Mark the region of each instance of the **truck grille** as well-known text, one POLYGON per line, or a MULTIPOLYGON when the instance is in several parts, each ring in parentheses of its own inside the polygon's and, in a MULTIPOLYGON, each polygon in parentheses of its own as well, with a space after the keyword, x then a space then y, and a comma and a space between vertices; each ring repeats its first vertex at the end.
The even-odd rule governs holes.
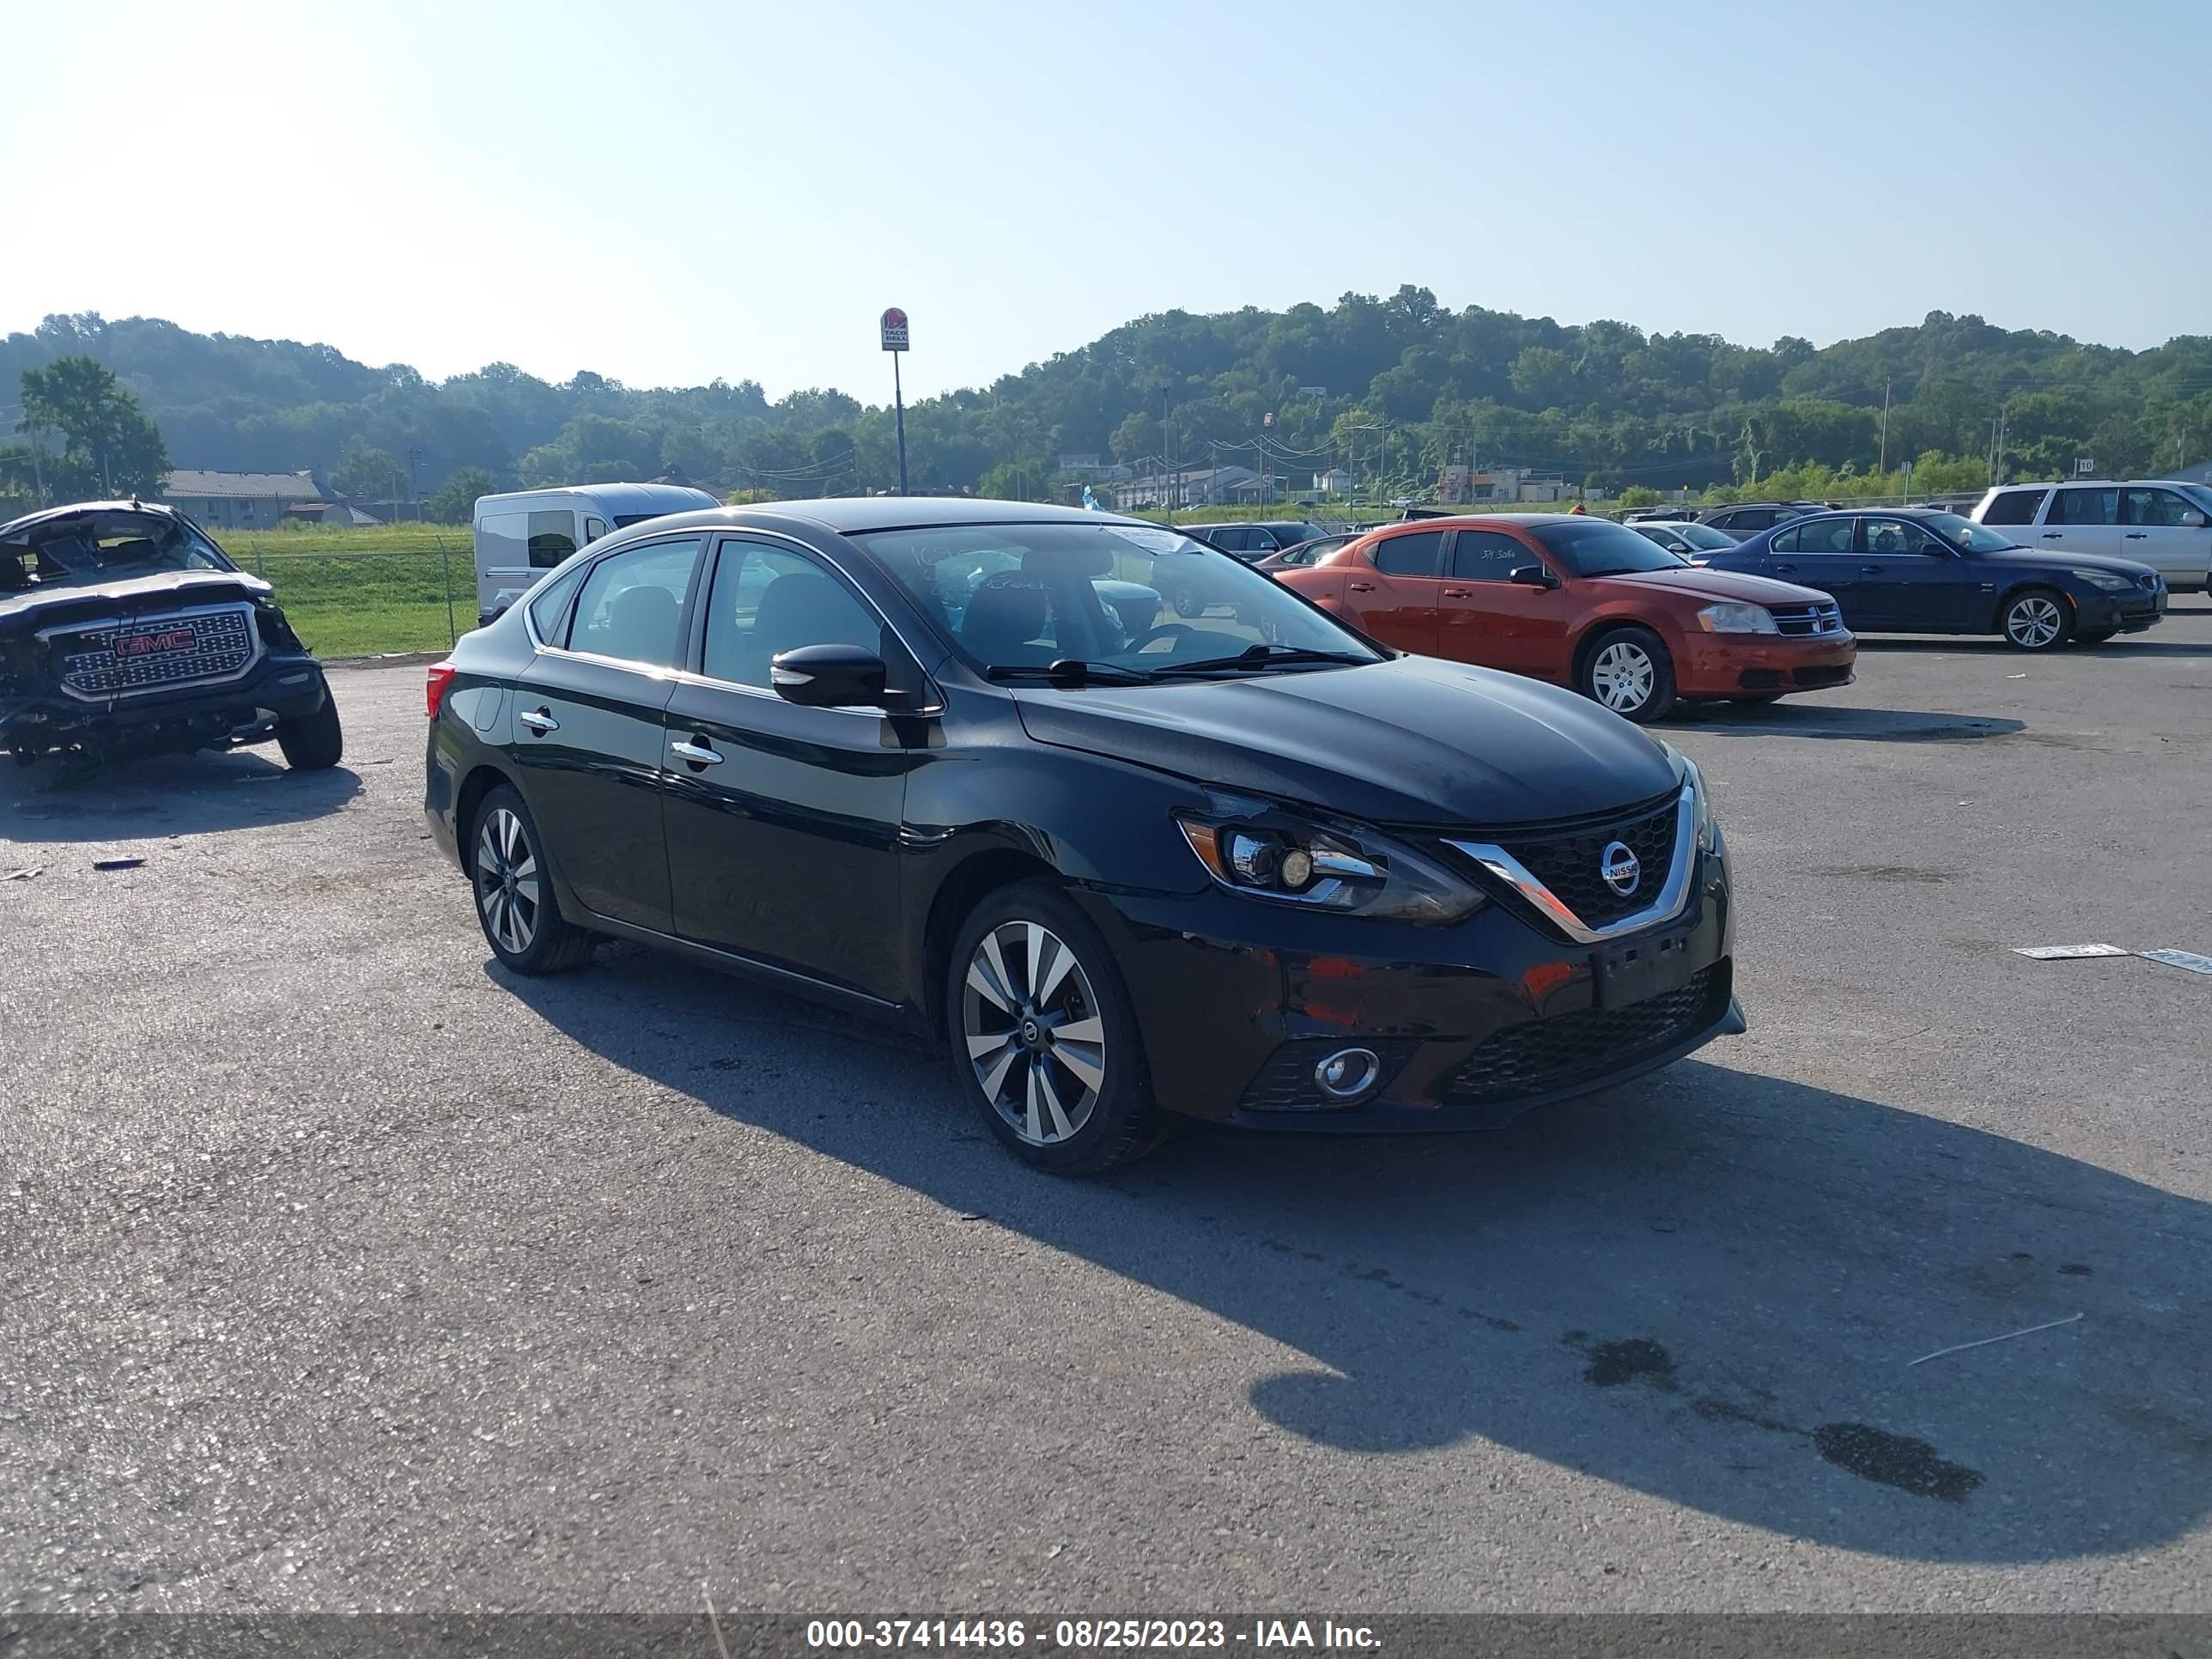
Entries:
POLYGON ((1440 1098, 1455 1104, 1495 1103, 1550 1093, 1604 1076, 1674 1048, 1719 1021, 1727 1012, 1730 990, 1730 964, 1724 959, 1702 970, 1681 989, 1616 1009, 1592 1010, 1522 1023, 1498 1032, 1478 1047, 1439 1089, 1440 1098))
POLYGON ((65 690, 87 697, 112 697, 204 680, 218 681, 235 678, 252 663, 257 649, 249 605, 132 617, 125 623, 57 632, 51 640, 65 690))
POLYGON ((1803 637, 1838 635, 1844 631, 1839 607, 1833 600, 1817 603, 1771 605, 1766 607, 1775 619, 1779 634, 1785 636, 1803 637))
POLYGON ((1528 870, 1587 927, 1598 928, 1651 905, 1672 867, 1677 830, 1679 792, 1671 792, 1664 799, 1618 817, 1556 835, 1523 841, 1500 834, 1496 843, 1528 870), (1642 877, 1633 892, 1625 896, 1614 891, 1600 873, 1604 848, 1618 839, 1635 854, 1642 877))

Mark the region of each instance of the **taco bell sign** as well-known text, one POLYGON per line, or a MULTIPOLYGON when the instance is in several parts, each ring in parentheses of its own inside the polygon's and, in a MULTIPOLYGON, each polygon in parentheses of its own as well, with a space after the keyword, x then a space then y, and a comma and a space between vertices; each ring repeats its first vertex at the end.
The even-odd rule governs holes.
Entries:
POLYGON ((908 349, 909 331, 907 313, 896 307, 884 312, 880 319, 881 349, 890 352, 902 352, 908 349))

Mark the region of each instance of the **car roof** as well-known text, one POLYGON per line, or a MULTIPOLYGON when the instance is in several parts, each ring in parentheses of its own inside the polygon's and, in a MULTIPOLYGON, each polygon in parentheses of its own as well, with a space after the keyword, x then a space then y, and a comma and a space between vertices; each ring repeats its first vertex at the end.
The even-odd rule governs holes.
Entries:
POLYGON ((73 503, 37 510, 0 525, 0 539, 15 539, 44 524, 64 520, 75 516, 113 512, 149 514, 183 521, 186 515, 170 504, 129 500, 113 500, 73 503))
POLYGON ((1149 520, 1122 515, 1042 503, 962 497, 854 496, 732 506, 665 515, 630 527, 623 533, 624 539, 689 527, 805 528, 847 534, 896 529, 948 527, 976 525, 1053 524, 1110 524, 1158 531, 1163 527, 1149 520))
POLYGON ((618 482, 607 483, 551 486, 540 489, 492 494, 477 498, 477 507, 525 504, 532 500, 559 496, 586 497, 612 513, 665 507, 674 503, 696 506, 699 497, 714 500, 713 493, 693 486, 658 483, 618 482))

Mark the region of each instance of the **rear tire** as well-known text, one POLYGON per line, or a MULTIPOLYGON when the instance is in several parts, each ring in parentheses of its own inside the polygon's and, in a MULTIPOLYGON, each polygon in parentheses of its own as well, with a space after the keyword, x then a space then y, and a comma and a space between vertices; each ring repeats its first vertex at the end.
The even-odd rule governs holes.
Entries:
POLYGON ((1109 945, 1073 902, 1046 881, 1018 882, 986 896, 961 927, 950 956, 944 1000, 946 1036, 957 1085, 1003 1144, 1033 1168, 1071 1176, 1096 1175, 1149 1151, 1162 1137, 1135 1016, 1109 945))
POLYGON ((304 771, 328 769, 338 764, 343 751, 342 725, 335 701, 325 683, 321 703, 313 714, 279 720, 276 732, 277 744, 289 769, 304 771))
POLYGON ((2027 588, 2006 600, 1999 616, 1999 628, 2009 646, 2026 652, 2052 651, 2065 644, 2072 634, 2074 617, 2065 596, 2048 587, 2027 588))
POLYGON ((500 785, 484 795, 462 847, 484 938, 502 965, 517 973, 534 976, 567 971, 586 960, 594 938, 562 916, 544 857, 544 845, 527 805, 512 785, 500 785))
POLYGON ((1645 627, 1631 625, 1608 629, 1589 646, 1577 677, 1577 690, 1584 696, 1637 724, 1648 724, 1663 718, 1675 707, 1676 695, 1671 658, 1660 637, 1645 627))

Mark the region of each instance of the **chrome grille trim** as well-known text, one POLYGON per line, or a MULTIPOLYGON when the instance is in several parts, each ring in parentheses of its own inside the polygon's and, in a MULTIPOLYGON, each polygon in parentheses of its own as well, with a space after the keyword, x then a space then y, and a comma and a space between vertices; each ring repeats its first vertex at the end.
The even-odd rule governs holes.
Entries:
MULTIPOLYGON (((35 637, 46 647, 56 665, 56 681, 64 694, 81 702, 104 702, 192 686, 219 686, 243 679, 265 655, 250 602, 232 602, 136 615, 114 615, 40 629, 35 637), (180 671, 158 678, 131 678, 131 671, 112 659, 112 640, 118 632, 155 632, 166 626, 191 625, 197 631, 211 624, 226 637, 172 661, 180 671), (107 665, 73 665, 104 650, 109 658, 107 665)), ((155 657, 139 665, 150 672, 161 666, 164 659, 155 657)))
POLYGON ((1498 844, 1446 838, 1445 843, 1471 859, 1494 878, 1506 884, 1576 942, 1592 945, 1675 919, 1686 906, 1697 851, 1695 785, 1686 782, 1679 792, 1674 856, 1665 882, 1652 905, 1604 926, 1591 927, 1522 863, 1498 844))

